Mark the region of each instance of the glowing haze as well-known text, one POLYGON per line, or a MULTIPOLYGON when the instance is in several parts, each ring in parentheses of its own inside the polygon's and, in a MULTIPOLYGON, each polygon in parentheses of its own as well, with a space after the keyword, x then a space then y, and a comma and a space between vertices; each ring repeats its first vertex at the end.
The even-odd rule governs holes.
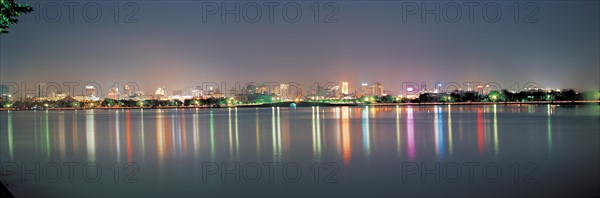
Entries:
MULTIPOLYGON (((258 2, 262 7, 262 18, 254 24, 243 19, 237 24, 234 15, 225 15, 226 21, 222 23, 220 14, 204 15, 208 12, 202 2, 179 1, 135 2, 139 10, 134 16, 138 23, 122 23, 129 12, 121 2, 119 23, 115 23, 111 3, 100 3, 103 17, 96 23, 87 22, 80 14, 85 2, 75 7, 74 21, 70 23, 68 10, 61 1, 62 17, 55 23, 44 21, 43 9, 37 9, 26 21, 11 28, 11 33, 1 36, 0 77, 2 82, 97 82, 106 86, 116 82, 136 82, 146 91, 151 91, 160 86, 175 89, 197 85, 203 82, 297 82, 302 83, 347 81, 355 88, 363 82, 382 82, 387 90, 399 90, 402 82, 463 82, 496 82, 507 87, 515 83, 535 82, 544 87, 563 88, 600 89, 599 48, 599 3, 595 1, 568 2, 564 1, 537 2, 538 10, 534 18, 540 21, 532 23, 514 22, 510 2, 498 2, 502 9, 502 19, 495 23, 485 21, 478 12, 474 16, 474 22, 470 23, 463 2, 457 2, 462 8, 462 17, 456 24, 446 21, 443 14, 439 24, 434 21, 435 15, 425 15, 426 21, 422 22, 420 13, 403 17, 403 2, 334 1, 339 11, 333 16, 339 22, 323 23, 323 19, 330 13, 324 2, 320 4, 320 23, 314 23, 310 3, 298 2, 302 9, 302 18, 295 23, 282 20, 283 1, 275 9, 273 22, 269 22, 264 2, 258 2), (43 16, 39 22, 34 21, 36 14, 43 16)), ((520 17, 527 15, 529 11, 522 3, 520 17)), ((480 4, 474 11, 480 11, 484 3, 480 4)), ((441 9, 446 5, 445 1, 440 1, 441 9)), ((227 1, 232 9, 235 2, 227 1)), ((51 9, 46 14, 54 16, 51 9)))

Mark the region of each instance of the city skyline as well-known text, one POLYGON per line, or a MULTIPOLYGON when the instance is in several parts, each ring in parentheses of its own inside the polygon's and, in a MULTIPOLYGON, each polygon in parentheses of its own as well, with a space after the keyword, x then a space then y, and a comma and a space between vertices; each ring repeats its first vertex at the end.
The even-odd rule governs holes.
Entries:
POLYGON ((260 94, 293 95, 300 98, 323 91, 332 93, 336 96, 358 96, 363 95, 404 97, 408 95, 416 95, 424 93, 450 93, 458 91, 471 91, 481 93, 488 93, 492 91, 503 91, 516 92, 532 90, 550 91, 573 90, 578 92, 599 90, 588 90, 577 88, 560 88, 544 87, 534 82, 521 83, 515 82, 510 85, 502 85, 495 82, 437 82, 433 83, 421 82, 403 82, 397 85, 386 85, 380 82, 362 83, 342 82, 328 82, 324 83, 314 82, 310 84, 302 84, 294 82, 253 82, 245 83, 237 82, 228 84, 224 82, 205 82, 195 85, 180 87, 174 87, 160 86, 154 89, 145 87, 134 82, 121 83, 117 82, 107 85, 102 85, 95 82, 37 82, 32 84, 24 82, 3 82, 0 86, 0 94, 4 97, 9 96, 21 100, 33 98, 48 98, 61 99, 67 96, 76 97, 84 96, 98 99, 109 98, 126 98, 153 97, 160 95, 168 97, 175 96, 180 99, 196 97, 219 97, 234 96, 238 94, 260 94))

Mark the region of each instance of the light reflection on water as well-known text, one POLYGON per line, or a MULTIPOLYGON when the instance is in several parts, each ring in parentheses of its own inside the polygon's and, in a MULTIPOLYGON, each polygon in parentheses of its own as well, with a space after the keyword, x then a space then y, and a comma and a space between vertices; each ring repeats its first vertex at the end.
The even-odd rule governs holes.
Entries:
MULTIPOLYGON (((554 105, 491 105, 487 106, 465 105, 438 105, 430 106, 347 107, 272 108, 243 108, 168 110, 112 110, 0 112, 1 120, 2 162, 28 162, 67 161, 111 163, 116 162, 135 162, 144 168, 144 179, 197 181, 198 165, 207 162, 297 162, 301 163, 326 162, 339 163, 346 171, 342 177, 350 183, 361 182, 353 175, 368 173, 375 175, 386 175, 384 171, 371 168, 387 164, 430 161, 447 162, 452 161, 493 160, 500 162, 511 162, 517 160, 539 160, 549 164, 565 160, 597 165, 598 159, 569 156, 568 153, 582 153, 597 154, 598 140, 598 106, 561 107, 554 105)), ((547 165, 558 170, 570 168, 556 165, 547 165)), ((26 193, 19 189, 17 193, 26 193)))

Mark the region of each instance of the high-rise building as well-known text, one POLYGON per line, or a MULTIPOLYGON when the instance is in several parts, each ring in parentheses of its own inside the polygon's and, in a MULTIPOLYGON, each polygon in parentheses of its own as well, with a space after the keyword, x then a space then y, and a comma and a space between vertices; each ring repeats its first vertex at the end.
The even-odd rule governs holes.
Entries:
POLYGON ((157 99, 160 99, 165 97, 165 95, 166 89, 160 87, 155 91, 155 95, 157 99))
POLYGON ((381 82, 376 82, 373 87, 373 95, 379 96, 383 96, 383 86, 381 82))
POLYGON ((370 95, 370 90, 369 92, 368 84, 366 83, 362 83, 361 86, 361 94, 364 95, 370 95))
POLYGON ((108 90, 107 98, 114 99, 112 100, 117 100, 121 99, 119 97, 119 91, 118 87, 110 87, 109 92, 108 90))
POLYGON ((88 97, 92 97, 97 96, 97 91, 96 87, 88 85, 88 86, 85 87, 85 96, 88 97))
POLYGON ((193 97, 199 97, 203 96, 203 91, 202 86, 197 86, 191 90, 191 93, 193 97))
POLYGON ((280 84, 279 87, 279 96, 280 96, 282 100, 288 100, 289 98, 289 84, 280 84))
POLYGON ((85 93, 84 97, 86 100, 90 100, 95 101, 99 100, 99 98, 97 92, 97 88, 94 86, 89 85, 85 86, 85 93))
POLYGON ((342 82, 341 94, 342 93, 344 95, 348 95, 349 93, 349 91, 348 82, 342 82))
POLYGON ((44 82, 38 82, 36 83, 35 84, 35 92, 36 90, 35 97, 37 98, 41 98, 46 97, 45 93, 46 83, 44 82))
POLYGON ((267 89, 268 91, 267 87, 263 84, 261 84, 258 88, 257 86, 257 91, 255 91, 259 94, 268 94, 267 89))

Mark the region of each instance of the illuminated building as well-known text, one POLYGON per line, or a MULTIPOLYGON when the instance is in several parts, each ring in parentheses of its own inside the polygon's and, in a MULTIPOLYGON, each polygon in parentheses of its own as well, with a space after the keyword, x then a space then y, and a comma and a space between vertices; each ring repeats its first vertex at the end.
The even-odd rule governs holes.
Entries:
POLYGON ((128 96, 132 95, 134 90, 128 85, 126 83, 123 87, 123 95, 128 96))
POLYGON ((85 94, 84 96, 86 100, 90 100, 95 101, 99 100, 99 98, 97 94, 97 90, 96 87, 89 85, 87 86, 85 86, 85 94))
POLYGON ((191 90, 191 95, 194 97, 201 97, 203 95, 203 91, 201 86, 197 86, 191 90))
POLYGON ((341 94, 342 93, 344 95, 348 95, 349 91, 348 82, 342 82, 341 94))
POLYGON ((41 99, 45 97, 45 93, 46 83, 44 82, 39 82, 35 83, 35 96, 33 96, 39 99, 41 99))
POLYGON ((279 87, 278 92, 278 96, 281 97, 281 100, 289 100, 289 84, 280 84, 279 87))
POLYGON ((362 83, 361 86, 361 94, 364 95, 369 95, 370 93, 368 88, 368 84, 366 83, 362 83))
POLYGON ((418 92, 414 89, 415 88, 411 86, 407 86, 406 89, 406 96, 404 96, 408 99, 414 99, 419 97, 419 96, 418 92))
POLYGON ((108 98, 115 100, 119 100, 119 91, 118 87, 111 87, 108 92, 107 97, 108 98))
POLYGON ((383 96, 384 94, 383 90, 383 86, 381 82, 376 82, 373 87, 373 95, 379 96, 383 96))
POLYGON ((165 96, 166 89, 162 88, 159 87, 155 92, 155 98, 158 99, 164 98, 165 96))

